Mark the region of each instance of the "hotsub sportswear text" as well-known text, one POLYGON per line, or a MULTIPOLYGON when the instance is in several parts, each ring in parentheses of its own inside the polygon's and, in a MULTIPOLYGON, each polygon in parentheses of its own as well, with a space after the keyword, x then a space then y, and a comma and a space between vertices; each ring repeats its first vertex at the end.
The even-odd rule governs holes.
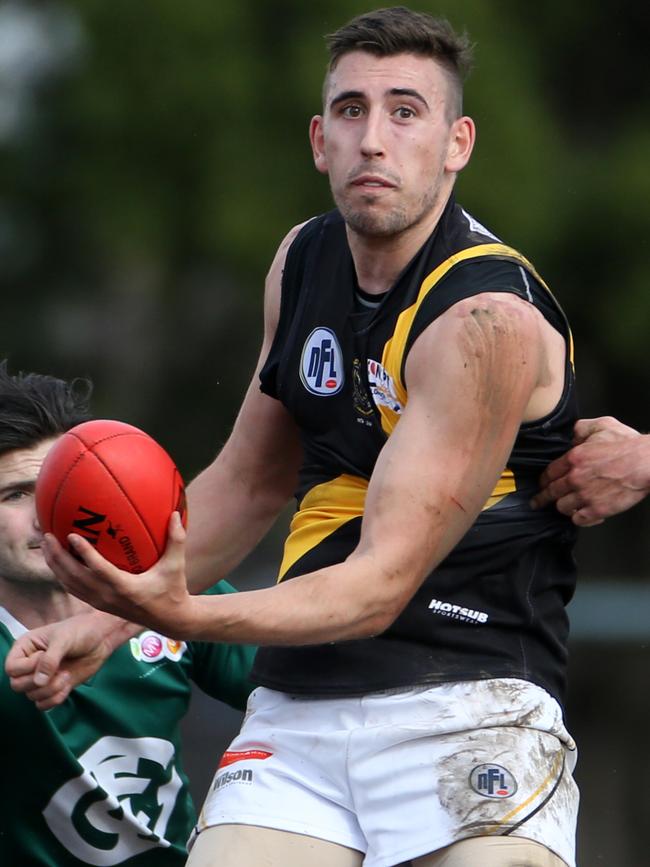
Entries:
POLYGON ((432 599, 428 607, 433 613, 468 622, 479 624, 483 624, 487 622, 490 616, 487 613, 436 599, 432 599))

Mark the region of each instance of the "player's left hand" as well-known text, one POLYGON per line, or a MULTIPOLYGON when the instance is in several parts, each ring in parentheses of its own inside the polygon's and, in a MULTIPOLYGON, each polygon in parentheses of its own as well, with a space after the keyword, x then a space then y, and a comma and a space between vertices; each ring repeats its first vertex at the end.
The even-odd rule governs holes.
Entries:
POLYGON ((650 474, 648 449, 648 439, 632 428, 611 417, 594 418, 577 421, 574 431, 574 447, 547 467, 540 479, 541 490, 531 501, 532 508, 541 508, 555 502, 558 510, 569 517, 577 526, 593 526, 601 523, 607 518, 631 507, 644 498, 649 490, 643 479, 650 474))
POLYGON ((94 607, 177 638, 184 638, 183 630, 184 616, 192 606, 185 579, 185 531, 177 512, 170 517, 167 547, 159 561, 145 573, 133 574, 119 569, 101 556, 89 542, 78 534, 70 534, 68 540, 76 557, 67 552, 51 534, 46 534, 42 547, 47 563, 66 590, 94 607))

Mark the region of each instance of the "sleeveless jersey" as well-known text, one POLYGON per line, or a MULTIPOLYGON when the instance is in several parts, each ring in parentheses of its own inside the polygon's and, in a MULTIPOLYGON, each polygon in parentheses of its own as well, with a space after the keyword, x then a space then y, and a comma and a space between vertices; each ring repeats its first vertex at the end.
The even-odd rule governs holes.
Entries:
POLYGON ((258 684, 288 692, 313 695, 357 694, 412 685, 500 677, 519 677, 539 684, 561 701, 564 688, 568 623, 564 607, 574 591, 573 524, 553 508, 534 511, 527 505, 545 465, 570 447, 576 413, 571 334, 563 312, 535 270, 521 254, 501 242, 451 199, 435 231, 374 310, 361 312, 355 307, 356 277, 341 215, 336 210, 306 223, 290 247, 283 276, 280 318, 276 337, 261 373, 261 389, 285 404, 300 428, 304 455, 297 494, 298 509, 292 521, 278 580, 283 580, 344 561, 358 544, 366 490, 377 456, 393 430, 408 399, 404 365, 414 341, 429 324, 459 300, 485 292, 510 292, 532 303, 566 340, 565 390, 557 406, 547 417, 521 426, 506 467, 490 499, 467 534, 429 576, 391 627, 375 638, 301 647, 268 647, 259 649, 252 676, 258 684))
MULTIPOLYGON (((243 646, 177 642, 148 630, 118 649, 88 682, 78 686, 61 706, 41 713, 26 696, 13 692, 3 667, 12 641, 26 630, 4 609, 0 607, 0 706, 2 710, 2 800, 0 808, 0 866, 8 867, 80 867, 84 865, 147 867, 181 867, 187 859, 186 843, 195 821, 195 812, 180 757, 179 724, 189 705, 192 680, 212 696, 242 708, 252 687, 247 678, 255 649, 243 646)), ((232 592, 223 581, 210 592, 232 592)))

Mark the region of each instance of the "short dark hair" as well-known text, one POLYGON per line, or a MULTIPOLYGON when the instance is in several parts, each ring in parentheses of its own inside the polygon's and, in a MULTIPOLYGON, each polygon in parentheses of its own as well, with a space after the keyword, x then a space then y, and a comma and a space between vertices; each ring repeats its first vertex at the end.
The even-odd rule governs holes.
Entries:
POLYGON ((9 373, 7 359, 0 362, 0 454, 17 449, 31 448, 42 441, 62 434, 76 425, 91 418, 89 402, 92 391, 92 384, 90 379, 76 378, 69 382, 52 376, 35 373, 19 373, 15 375, 9 373))
POLYGON ((427 13, 417 12, 402 6, 396 6, 374 10, 357 16, 333 33, 325 37, 330 57, 327 72, 327 78, 334 69, 342 56, 353 51, 363 51, 382 57, 408 53, 432 58, 442 65, 449 77, 456 104, 453 108, 459 116, 462 112, 462 86, 472 66, 473 48, 466 33, 457 34, 446 19, 434 17, 427 13))

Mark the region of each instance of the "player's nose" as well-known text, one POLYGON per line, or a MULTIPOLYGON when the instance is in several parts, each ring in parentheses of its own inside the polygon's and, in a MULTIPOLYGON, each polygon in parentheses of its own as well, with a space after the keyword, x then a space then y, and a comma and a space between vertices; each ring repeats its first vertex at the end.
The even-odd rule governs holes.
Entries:
POLYGON ((364 157, 374 157, 383 156, 385 152, 385 147, 383 129, 383 118, 380 112, 376 111, 370 111, 367 115, 360 144, 360 150, 364 157))
POLYGON ((32 518, 32 524, 35 530, 42 536, 42 529, 38 517, 37 513, 34 507, 32 518))

